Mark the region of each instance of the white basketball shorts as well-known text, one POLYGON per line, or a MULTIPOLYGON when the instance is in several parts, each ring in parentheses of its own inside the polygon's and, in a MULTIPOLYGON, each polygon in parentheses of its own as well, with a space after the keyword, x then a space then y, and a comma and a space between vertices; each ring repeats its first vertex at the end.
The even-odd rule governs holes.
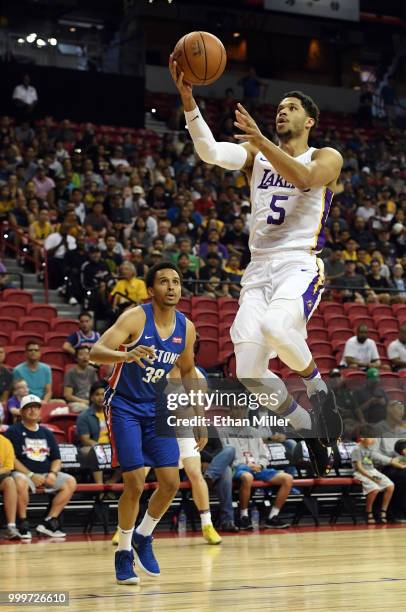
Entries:
POLYGON ((246 342, 255 343, 266 347, 270 347, 261 330, 261 326, 265 314, 269 306, 276 300, 290 300, 285 305, 293 317, 296 323, 296 329, 307 339, 306 324, 317 307, 324 289, 324 266, 322 260, 307 253, 284 255, 278 258, 274 255, 252 260, 245 272, 242 279, 242 289, 239 302, 240 306, 230 331, 231 338, 234 344, 246 342))

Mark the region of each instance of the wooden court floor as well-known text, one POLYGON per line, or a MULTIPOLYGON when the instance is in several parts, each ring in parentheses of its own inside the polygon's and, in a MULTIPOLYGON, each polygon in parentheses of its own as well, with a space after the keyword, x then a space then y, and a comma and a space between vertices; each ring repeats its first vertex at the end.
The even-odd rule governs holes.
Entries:
MULTIPOLYGON (((386 611, 406 609, 406 526, 357 528, 344 527, 315 529, 305 528, 282 532, 270 531, 226 536, 220 546, 207 546, 200 537, 168 537, 158 534, 155 540, 155 550, 161 566, 161 578, 152 578, 141 573, 141 586, 117 586, 114 581, 113 560, 115 549, 107 539, 77 539, 73 536, 62 542, 43 540, 29 544, 11 544, 0 546, 0 590, 14 590, 69 591, 70 601, 69 610, 85 612, 90 610, 172 612, 188 611, 205 612, 228 612, 257 610, 332 612, 381 610, 386 611)), ((30 606, 34 610, 51 610, 47 607, 30 606)), ((14 610, 19 608, 0 606, 1 610, 14 610)))

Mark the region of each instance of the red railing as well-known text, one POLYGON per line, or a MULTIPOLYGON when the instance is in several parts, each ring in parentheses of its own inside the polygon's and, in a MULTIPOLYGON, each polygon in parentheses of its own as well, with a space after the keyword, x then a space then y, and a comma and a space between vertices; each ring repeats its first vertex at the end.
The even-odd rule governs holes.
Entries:
POLYGON ((22 229, 18 226, 3 220, 0 229, 0 251, 2 258, 7 250, 12 251, 16 257, 26 260, 34 264, 36 274, 43 274, 44 282, 44 291, 45 303, 49 303, 49 286, 48 269, 47 252, 41 243, 35 240, 31 239, 29 235, 22 229), (36 247, 40 253, 40 257, 33 257, 29 252, 29 246, 36 247), (14 234, 16 240, 10 240, 10 234, 14 234))

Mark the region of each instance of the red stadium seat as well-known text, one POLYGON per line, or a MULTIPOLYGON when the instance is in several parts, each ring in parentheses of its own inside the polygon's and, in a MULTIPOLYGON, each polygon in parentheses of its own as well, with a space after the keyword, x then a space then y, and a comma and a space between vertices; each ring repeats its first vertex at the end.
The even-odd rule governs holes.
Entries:
POLYGON ((374 316, 379 314, 381 315, 385 315, 391 317, 392 317, 392 311, 391 306, 387 305, 372 303, 368 305, 368 310, 371 316, 374 316))
POLYGON ((76 439, 76 436, 77 432, 76 425, 70 425, 70 426, 67 431, 66 437, 68 445, 69 444, 74 444, 76 439))
POLYGON ((222 363, 234 352, 234 346, 230 338, 222 337, 219 340, 219 362, 222 363))
POLYGON ((337 363, 335 357, 328 355, 313 353, 313 357, 316 363, 319 370, 329 371, 331 369, 337 367, 337 363))
POLYGON ((330 354, 332 349, 332 346, 331 342, 325 341, 315 340, 317 341, 310 340, 312 341, 309 340, 308 344, 312 354, 317 354, 315 353, 326 355, 330 354))
MULTIPOLYGON (((55 366, 52 369, 52 378, 53 398, 63 398, 63 390, 64 372, 63 368, 55 366)), ((63 404, 66 405, 66 403, 63 404)))
POLYGON ((187 297, 182 297, 179 302, 176 308, 185 314, 188 313, 190 314, 192 310, 191 302, 191 298, 187 297))
POLYGON ((345 327, 347 328, 340 328, 336 329, 331 332, 329 332, 329 336, 332 341, 336 340, 345 341, 347 340, 354 335, 353 331, 349 328, 345 327))
POLYGON ((11 336, 10 340, 13 345, 21 346, 25 346, 26 342, 33 340, 41 344, 43 343, 44 337, 42 334, 34 332, 20 331, 11 332, 11 336))
POLYGON ((21 330, 27 331, 31 331, 45 335, 50 329, 50 323, 47 319, 35 318, 31 316, 27 316, 21 318, 19 322, 21 330))
POLYGON ((386 331, 385 334, 384 339, 385 345, 387 345, 394 340, 398 339, 399 335, 399 332, 397 331, 386 331))
POLYGON ((26 358, 25 348, 20 346, 6 346, 5 349, 6 355, 5 362, 8 367, 13 368, 21 363, 25 362, 26 358))
POLYGON ((47 403, 43 402, 41 406, 41 423, 45 423, 48 422, 51 414, 55 408, 63 407, 66 408, 66 404, 65 400, 54 400, 54 401, 47 403))
POLYGON ((71 357, 61 349, 54 347, 44 347, 41 352, 41 361, 51 366, 57 366, 63 368, 69 363, 71 362, 71 357))
POLYGON ((337 315, 342 315, 344 312, 343 305, 337 302, 323 302, 323 301, 319 304, 318 309, 318 311, 322 313, 323 315, 327 313, 333 313, 337 315))
POLYGON ((17 330, 19 325, 15 318, 0 316, 0 329, 1 329, 3 333, 8 334, 10 337, 12 332, 17 330))
POLYGON ((386 388, 385 390, 387 394, 389 397, 390 401, 394 401, 396 400, 398 401, 405 402, 406 398, 406 396, 405 391, 398 388, 386 388))
POLYGON ((238 301, 236 298, 228 297, 221 297, 217 299, 219 309, 223 309, 226 305, 230 305, 237 309, 238 309, 238 301))
POLYGON ((203 297, 197 296, 193 296, 191 300, 192 302, 192 310, 198 306, 201 308, 205 308, 207 312, 213 312, 218 313, 217 302, 214 298, 203 297))
POLYGON ((331 345, 333 353, 336 354, 343 350, 345 345, 346 341, 341 339, 331 340, 331 345))
POLYGON ((67 441, 66 440, 65 432, 60 429, 56 426, 52 424, 48 423, 42 423, 42 426, 46 428, 52 432, 58 444, 63 444, 67 441))
POLYGON ((30 304, 33 300, 32 295, 28 291, 17 289, 5 289, 1 295, 3 300, 9 302, 17 302, 25 305, 30 304))
POLYGON ((67 319, 57 317, 51 320, 51 330, 55 332, 70 334, 78 330, 79 324, 77 320, 73 319, 67 319))
POLYGON ((10 335, 6 333, 0 332, 0 346, 4 346, 8 344, 10 340, 10 335))
POLYGON ((72 413, 66 413, 68 414, 56 415, 50 415, 47 423, 57 427, 64 432, 66 437, 68 430, 71 426, 76 424, 77 416, 79 415, 72 413))
POLYGON ((218 326, 219 318, 218 314, 210 311, 207 311, 203 308, 199 307, 192 310, 192 318, 193 322, 198 323, 210 324, 218 326))
POLYGON ((405 318, 406 318, 406 305, 404 304, 393 304, 392 306, 392 310, 396 317, 398 318, 401 316, 405 318))
POLYGON ((219 314, 220 324, 225 324, 229 325, 230 328, 235 319, 235 313, 227 313, 220 312, 219 314))
POLYGON ((375 324, 373 318, 368 316, 358 315, 352 315, 352 312, 348 315, 350 320, 352 328, 357 328, 361 325, 367 325, 369 329, 373 329, 375 328, 375 324))
POLYGON ((11 317, 17 320, 22 317, 26 316, 26 305, 22 303, 14 302, 4 302, 0 304, 0 317, 11 317))
POLYGON ((314 327, 322 327, 324 326, 324 322, 325 320, 322 315, 314 314, 308 322, 307 326, 309 329, 309 325, 313 326, 314 327))
POLYGON ((226 323, 220 322, 218 328, 219 326, 219 337, 225 337, 230 338, 230 329, 231 325, 228 323, 226 323))
POLYGON ((200 342, 196 361, 204 368, 210 368, 215 366, 218 362, 218 341, 212 338, 207 338, 204 342, 200 342))
POLYGON ((359 304, 351 302, 347 302, 343 305, 344 308, 344 312, 349 315, 350 313, 355 315, 364 316, 369 316, 369 314, 368 309, 366 305, 359 304))
POLYGON ((338 315, 334 313, 328 312, 324 314, 323 325, 329 327, 332 322, 333 322, 335 326, 337 326, 344 327, 349 325, 349 321, 348 316, 344 314, 338 315))
POLYGON ((44 304, 33 304, 35 303, 27 305, 27 315, 37 318, 47 319, 50 320, 57 317, 57 312, 56 308, 50 305, 44 304))
POLYGON ((217 340, 218 336, 218 326, 216 325, 201 323, 195 323, 195 327, 200 336, 200 341, 202 342, 209 338, 213 338, 217 340))
POLYGON ((44 338, 44 342, 47 347, 52 347, 61 348, 66 340, 67 337, 66 334, 58 332, 47 332, 44 338))
POLYGON ((396 333, 398 336, 398 324, 396 320, 394 320, 390 322, 388 321, 382 322, 378 324, 378 330, 380 338, 386 339, 387 335, 387 333, 396 333))
POLYGON ((350 324, 348 319, 346 318, 348 317, 337 317, 329 321, 327 329, 330 335, 334 330, 339 329, 341 329, 350 328, 350 324))
POLYGON ((309 337, 309 341, 314 341, 318 340, 327 341, 329 337, 329 335, 327 329, 323 328, 314 328, 309 330, 308 337, 309 337))

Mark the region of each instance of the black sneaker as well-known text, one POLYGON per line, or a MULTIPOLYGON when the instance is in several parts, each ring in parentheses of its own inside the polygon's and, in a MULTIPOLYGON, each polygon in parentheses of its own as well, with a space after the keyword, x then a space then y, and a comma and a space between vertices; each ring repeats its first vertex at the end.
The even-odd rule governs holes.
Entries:
POLYGON ((343 424, 342 419, 335 401, 335 396, 332 390, 328 389, 327 393, 322 390, 311 395, 309 399, 312 405, 315 418, 315 423, 317 434, 321 444, 326 447, 330 447, 337 443, 338 439, 342 436, 343 430, 343 424))
POLYGON ((289 527, 290 527, 290 523, 282 519, 278 515, 271 518, 268 517, 265 522, 265 523, 268 528, 279 529, 285 529, 289 527))
POLYGON ((239 527, 234 524, 236 523, 229 521, 231 522, 226 522, 222 523, 220 527, 220 531, 234 533, 239 532, 240 528, 239 527))
POLYGON ((21 539, 25 540, 29 540, 32 539, 32 535, 30 531, 28 519, 23 519, 25 520, 21 520, 18 524, 18 529, 21 539))
POLYGON ((250 518, 247 516, 242 516, 244 517, 240 517, 239 524, 239 529, 242 530, 252 530, 253 528, 250 518))
POLYGON ((51 537, 62 538, 66 537, 66 534, 59 529, 59 521, 55 517, 50 519, 44 520, 42 524, 40 524, 36 527, 36 531, 42 534, 47 535, 51 537))

